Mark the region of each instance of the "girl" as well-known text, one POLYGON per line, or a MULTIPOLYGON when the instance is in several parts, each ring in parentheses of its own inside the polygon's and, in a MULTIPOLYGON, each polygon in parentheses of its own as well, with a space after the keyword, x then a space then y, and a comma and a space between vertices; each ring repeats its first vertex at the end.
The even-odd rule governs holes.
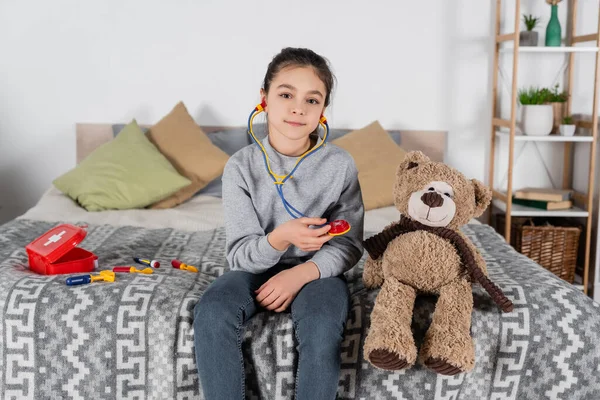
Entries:
POLYGON ((325 59, 308 49, 286 48, 273 58, 268 67, 260 93, 267 116, 268 134, 264 139, 239 151, 230 158, 223 172, 223 199, 225 218, 227 259, 230 269, 210 285, 195 308, 195 343, 198 372, 205 397, 210 400, 245 399, 244 364, 241 348, 243 325, 256 313, 264 309, 276 312, 291 311, 299 355, 296 379, 296 399, 303 400, 335 399, 340 369, 340 348, 349 305, 349 294, 342 274, 356 264, 362 255, 363 223, 364 209, 355 165, 350 154, 330 143, 303 159, 291 178, 278 188, 264 163, 279 181, 293 170, 299 156, 320 145, 323 139, 317 133, 320 119, 330 100, 333 84, 333 76, 325 59), (342 236, 328 235, 330 221, 343 218, 351 224, 351 230, 342 236), (293 212, 300 210, 313 217, 301 217, 293 212))

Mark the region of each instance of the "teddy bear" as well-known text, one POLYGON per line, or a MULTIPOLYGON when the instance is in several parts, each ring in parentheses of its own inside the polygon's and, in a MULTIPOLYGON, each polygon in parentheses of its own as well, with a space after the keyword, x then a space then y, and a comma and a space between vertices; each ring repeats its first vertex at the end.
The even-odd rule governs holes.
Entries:
POLYGON ((480 216, 491 202, 491 190, 478 180, 466 178, 463 174, 443 163, 432 161, 421 151, 408 152, 397 168, 393 194, 395 207, 400 211, 400 220, 389 225, 380 233, 364 241, 363 245, 368 254, 363 273, 364 284, 369 289, 380 287, 371 315, 371 324, 364 346, 364 357, 377 368, 393 371, 411 367, 417 360, 417 350, 411 329, 414 303, 418 293, 439 295, 431 321, 419 352, 419 362, 439 374, 450 375, 470 371, 475 365, 474 344, 470 333, 473 304, 472 283, 479 282, 504 312, 512 312, 513 304, 488 277, 485 261, 474 245, 459 229, 471 219, 480 216))

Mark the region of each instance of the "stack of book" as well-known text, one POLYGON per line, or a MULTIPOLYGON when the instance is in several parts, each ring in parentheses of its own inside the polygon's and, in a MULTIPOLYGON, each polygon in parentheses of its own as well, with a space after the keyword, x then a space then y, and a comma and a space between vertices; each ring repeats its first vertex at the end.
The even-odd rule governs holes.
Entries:
POLYGON ((524 188, 513 193, 513 204, 517 204, 525 206, 547 210, 562 210, 571 208, 573 204, 571 198, 573 190, 534 188, 524 188))

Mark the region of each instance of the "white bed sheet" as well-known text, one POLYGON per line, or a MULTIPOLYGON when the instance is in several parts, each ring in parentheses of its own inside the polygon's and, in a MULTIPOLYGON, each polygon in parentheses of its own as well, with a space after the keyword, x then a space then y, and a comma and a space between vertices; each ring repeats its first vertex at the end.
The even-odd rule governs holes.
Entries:
MULTIPOLYGON (((210 230, 223 225, 223 214, 222 199, 210 196, 196 196, 181 205, 169 209, 157 210, 143 209, 115 210, 96 212, 88 212, 53 186, 45 192, 36 205, 18 218, 48 221, 63 221, 71 223, 86 222, 92 224, 106 224, 118 226, 136 226, 148 228, 170 228, 187 231, 197 231, 210 230)), ((399 219, 399 212, 391 206, 367 211, 365 215, 365 231, 372 232, 378 232, 391 223, 399 219)), ((470 223, 480 223, 473 219, 470 223)))
POLYGON ((145 209, 113 210, 94 212, 89 212, 54 187, 52 187, 45 192, 36 205, 18 218, 48 221, 62 221, 70 223, 85 222, 92 224, 107 224, 117 226, 134 226, 150 228, 172 228, 187 231, 199 231, 210 230, 223 225, 223 212, 221 199, 209 196, 197 196, 178 206, 169 209, 157 210, 145 209))

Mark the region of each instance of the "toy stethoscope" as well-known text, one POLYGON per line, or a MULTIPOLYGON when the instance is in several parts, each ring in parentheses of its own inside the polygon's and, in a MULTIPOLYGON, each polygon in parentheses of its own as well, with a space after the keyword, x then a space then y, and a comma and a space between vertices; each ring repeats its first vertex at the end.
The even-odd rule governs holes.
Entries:
MULTIPOLYGON (((302 162, 308 157, 325 146, 329 133, 329 127, 326 119, 322 114, 320 119, 319 124, 324 128, 325 132, 323 140, 314 147, 308 150, 297 158, 296 162, 291 172, 286 175, 279 175, 274 173, 271 168, 268 155, 263 145, 256 137, 253 131, 253 121, 256 116, 265 110, 266 103, 263 99, 263 102, 255 107, 250 114, 248 121, 248 133, 261 150, 266 168, 269 175, 273 180, 284 207, 288 214, 294 218, 306 217, 305 215, 290 204, 285 198, 283 192, 283 186, 287 180, 293 177, 293 174, 302 162)), ((322 226, 329 224, 331 228, 328 234, 334 236, 342 235, 348 232, 351 228, 349 223, 344 220, 335 220, 335 221, 321 225, 322 226)))

